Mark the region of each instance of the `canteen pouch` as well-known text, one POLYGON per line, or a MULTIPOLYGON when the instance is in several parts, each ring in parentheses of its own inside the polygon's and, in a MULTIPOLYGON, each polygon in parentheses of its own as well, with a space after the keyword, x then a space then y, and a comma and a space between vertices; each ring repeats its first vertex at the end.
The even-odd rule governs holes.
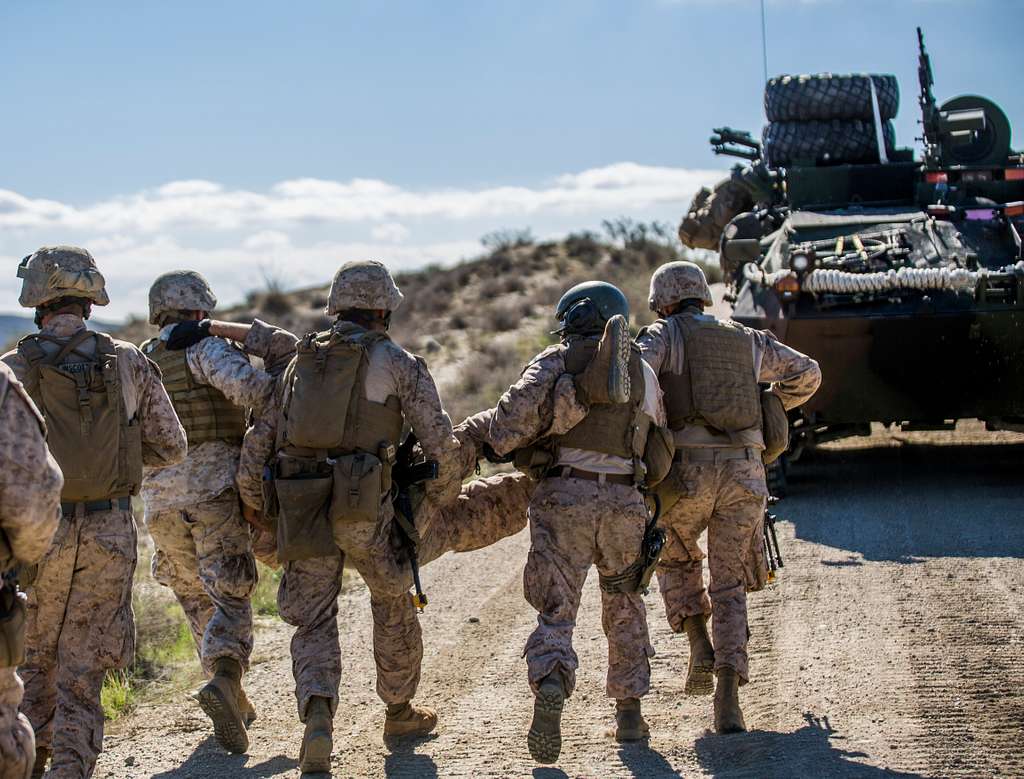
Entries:
POLYGON ((771 389, 762 389, 760 397, 762 416, 762 428, 765 447, 762 457, 764 463, 769 464, 773 462, 786 451, 789 445, 789 422, 787 413, 781 400, 771 389))
POLYGON ((332 464, 333 487, 328 514, 330 524, 360 522, 377 522, 380 512, 382 497, 383 465, 379 458, 367 452, 358 452, 353 454, 340 456, 328 461, 332 464))
POLYGON ((335 551, 335 544, 331 524, 328 514, 331 502, 333 479, 331 475, 310 474, 291 478, 277 478, 272 482, 275 488, 278 506, 277 529, 277 555, 280 562, 322 557, 335 551))
POLYGON ((12 587, 5 585, 0 593, 0 667, 6 668, 15 667, 24 663, 25 659, 25 642, 26 610, 24 597, 12 587))
POLYGON ((645 486, 649 489, 653 488, 662 482, 670 473, 675 452, 675 443, 672 433, 669 429, 652 424, 649 428, 643 458, 646 473, 645 486))

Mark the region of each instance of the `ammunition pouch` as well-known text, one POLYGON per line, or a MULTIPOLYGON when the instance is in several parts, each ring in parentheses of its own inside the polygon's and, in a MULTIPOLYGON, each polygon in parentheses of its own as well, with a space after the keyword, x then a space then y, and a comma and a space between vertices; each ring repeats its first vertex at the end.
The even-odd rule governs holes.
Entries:
POLYGON ((18 592, 16 587, 6 581, 0 593, 0 667, 6 668, 15 667, 24 663, 25 659, 25 644, 26 610, 24 596, 18 592))
MULTIPOLYGON (((358 452, 353 454, 340 456, 329 461, 333 475, 333 487, 329 510, 329 517, 332 524, 356 522, 376 522, 380 514, 382 496, 384 467, 380 459, 371 453, 358 452)), ((390 483, 390 467, 388 479, 390 483)))
POLYGON ((760 396, 762 416, 762 429, 765 446, 762 457, 764 463, 769 464, 773 462, 786 451, 789 445, 789 424, 788 415, 780 398, 770 389, 763 389, 760 396))
POLYGON ((544 441, 516 450, 513 459, 513 464, 516 469, 535 481, 539 481, 554 464, 554 454, 548 443, 544 441))

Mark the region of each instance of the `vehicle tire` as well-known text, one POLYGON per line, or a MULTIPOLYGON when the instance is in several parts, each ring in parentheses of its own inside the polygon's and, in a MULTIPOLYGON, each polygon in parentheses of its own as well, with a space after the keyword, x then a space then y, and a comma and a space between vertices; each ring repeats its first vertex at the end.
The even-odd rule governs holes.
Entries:
POLYGON ((770 79, 766 85, 764 100, 767 119, 771 122, 843 119, 858 119, 869 120, 874 118, 869 78, 874 82, 881 118, 886 121, 895 117, 899 106, 899 88, 896 76, 875 74, 837 75, 827 74, 782 76, 770 79))
MULTIPOLYGON (((879 161, 874 121, 854 120, 816 121, 774 122, 766 126, 762 138, 764 155, 768 166, 773 168, 788 167, 798 162, 861 163, 879 161)), ((895 130, 891 121, 883 123, 883 135, 887 153, 891 153, 895 144, 895 130)))

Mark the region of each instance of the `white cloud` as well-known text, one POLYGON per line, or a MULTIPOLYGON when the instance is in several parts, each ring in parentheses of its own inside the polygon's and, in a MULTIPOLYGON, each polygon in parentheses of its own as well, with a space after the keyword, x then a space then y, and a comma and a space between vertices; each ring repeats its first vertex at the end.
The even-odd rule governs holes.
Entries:
POLYGON ((248 249, 254 250, 267 249, 286 249, 290 244, 290 239, 287 234, 277 230, 265 230, 254 234, 249 237, 243 242, 243 246, 248 249))
POLYGON ((391 243, 403 243, 409 236, 409 229, 400 223, 394 222, 388 222, 380 224, 374 226, 371 231, 371 235, 374 240, 391 243))
POLYGON ((152 190, 119 197, 79 207, 50 200, 28 198, 14 192, 0 190, 0 228, 50 228, 102 233, 113 231, 156 234, 170 229, 195 228, 211 230, 280 229, 308 222, 330 224, 420 218, 459 220, 499 216, 523 216, 540 212, 579 213, 596 209, 634 212, 657 203, 679 201, 720 174, 713 171, 648 166, 625 162, 558 177, 542 187, 502 186, 475 190, 463 189, 408 190, 379 180, 358 179, 342 182, 306 178, 280 182, 266 192, 226 189, 210 181, 174 181, 152 190))

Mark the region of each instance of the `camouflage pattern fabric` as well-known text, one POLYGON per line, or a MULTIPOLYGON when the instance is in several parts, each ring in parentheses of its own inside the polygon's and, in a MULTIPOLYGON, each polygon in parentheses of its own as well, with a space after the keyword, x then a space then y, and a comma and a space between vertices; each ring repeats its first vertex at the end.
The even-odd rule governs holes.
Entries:
MULTIPOLYGON (((630 486, 597 483, 578 479, 547 478, 538 487, 529 508, 531 547, 524 573, 524 595, 538 613, 537 624, 525 647, 529 683, 536 692, 540 682, 551 673, 560 675, 568 695, 573 691, 578 659, 571 642, 584 582, 592 565, 603 575, 618 575, 635 562, 639 555, 648 513, 639 492, 630 486)), ((645 607, 640 593, 609 593, 602 590, 602 624, 609 646, 606 694, 615 699, 643 697, 649 690, 650 674, 649 658, 655 655, 648 636, 645 607)))
POLYGON ((212 500, 195 504, 189 508, 161 512, 147 516, 147 524, 156 548, 152 563, 152 572, 155 580, 173 590, 186 615, 204 670, 212 675, 214 662, 221 657, 230 657, 247 669, 253 644, 253 630, 250 598, 257 582, 256 567, 252 552, 248 527, 242 518, 237 492, 232 488, 212 500))
POLYGON ((61 297, 79 297, 92 301, 95 305, 104 306, 110 302, 105 287, 105 281, 90 253, 79 247, 61 245, 42 247, 24 260, 18 270, 18 276, 24 280, 18 303, 25 308, 34 308, 61 297))
MULTIPOLYGON (((9 368, 0 362, 0 524, 16 560, 26 564, 36 564, 49 547, 60 518, 59 501, 63 479, 59 468, 46 447, 41 416, 9 368)), ((22 701, 24 688, 15 668, 0 668, 0 779, 25 779, 30 773, 35 759, 35 740, 31 723, 18 709, 22 701)))
POLYGON ((657 570, 657 576, 669 623, 674 632, 681 633, 686 616, 710 614, 712 618, 712 637, 715 654, 715 669, 726 667, 734 669, 745 683, 748 679, 746 590, 754 588, 760 577, 756 567, 761 560, 748 552, 760 542, 767 490, 764 469, 759 456, 755 452, 750 458, 711 462, 676 463, 667 478, 675 480, 682 497, 659 521, 668 533, 667 543, 657 570), (705 528, 708 532, 709 585, 705 589, 702 562, 705 556, 697 541, 705 528))
MULTIPOLYGON (((21 670, 26 689, 22 709, 33 725, 38 745, 54 750, 49 778, 90 776, 102 746, 103 724, 100 691, 106 670, 125 667, 134 654, 134 620, 131 608, 131 585, 136 562, 136 529, 131 511, 105 511, 62 517, 50 548, 40 563, 36 581, 28 591, 27 660, 21 670)), ((116 341, 126 414, 138 418, 141 430, 143 464, 148 467, 167 466, 183 460, 186 452, 186 438, 154 365, 133 345, 116 341)), ((86 326, 80 317, 65 313, 49 319, 42 332, 60 339, 69 339, 86 326)), ((2 359, 22 376, 28 367, 15 351, 2 359)))
POLYGON ((686 299, 699 299, 708 307, 713 306, 713 298, 704 271, 694 263, 686 261, 674 261, 658 267, 651 278, 648 302, 651 310, 656 311, 686 299))
POLYGON ((151 324, 159 324, 162 314, 178 311, 197 311, 210 312, 217 306, 217 299, 205 278, 198 271, 178 270, 163 274, 155 280, 149 291, 149 320, 151 324))
POLYGON ((681 242, 687 247, 717 250, 722 232, 728 223, 737 215, 753 208, 755 201, 750 189, 733 175, 716 184, 713 191, 704 187, 696 194, 680 224, 678 232, 681 242))
POLYGON ((366 310, 381 309, 388 311, 394 311, 399 307, 404 297, 385 266, 377 261, 353 261, 344 264, 336 273, 330 290, 325 313, 331 317, 348 309, 362 309, 366 310))

